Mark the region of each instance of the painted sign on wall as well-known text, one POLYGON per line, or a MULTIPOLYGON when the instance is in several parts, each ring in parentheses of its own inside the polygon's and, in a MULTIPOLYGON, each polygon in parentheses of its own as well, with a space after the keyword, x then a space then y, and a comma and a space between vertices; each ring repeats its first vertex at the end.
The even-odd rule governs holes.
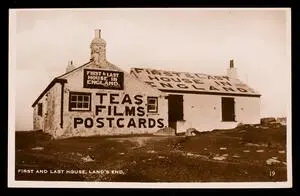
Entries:
POLYGON ((83 127, 88 128, 126 128, 130 129, 139 128, 144 128, 146 129, 153 128, 157 129, 165 127, 165 119, 161 118, 158 111, 155 115, 148 116, 147 106, 147 97, 140 94, 130 95, 132 94, 114 93, 95 93, 96 101, 93 105, 94 110, 93 112, 94 114, 90 117, 75 117, 73 123, 73 128, 83 127))
POLYGON ((103 70, 89 69, 85 69, 84 72, 83 82, 83 86, 84 88, 101 89, 123 90, 124 88, 124 74, 123 72, 113 71, 103 70))
POLYGON ((259 93, 255 91, 248 86, 237 79, 235 80, 226 76, 215 76, 204 74, 197 73, 179 72, 159 70, 152 69, 138 68, 132 68, 131 73, 146 83, 153 87, 166 92, 171 91, 191 92, 195 93, 199 92, 212 93, 240 94, 258 95, 259 93))

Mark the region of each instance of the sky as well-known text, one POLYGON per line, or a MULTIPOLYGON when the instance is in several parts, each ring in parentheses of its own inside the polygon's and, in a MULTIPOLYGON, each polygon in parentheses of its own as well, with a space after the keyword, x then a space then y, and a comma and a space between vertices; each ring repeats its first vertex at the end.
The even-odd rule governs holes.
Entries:
POLYGON ((94 36, 94 29, 101 29, 101 36, 107 43, 107 60, 129 73, 131 67, 139 67, 219 75, 225 75, 230 59, 234 59, 239 78, 261 93, 261 117, 267 117, 272 116, 279 117, 288 115, 291 90, 290 35, 290 13, 288 9, 186 9, 149 9, 57 9, 17 10, 14 15, 10 15, 10 22, 15 24, 10 30, 10 38, 13 42, 14 60, 15 65, 9 64, 14 67, 15 113, 16 130, 32 130, 33 109, 31 105, 53 78, 64 73, 69 60, 73 60, 76 67, 80 66, 88 62, 90 57, 90 43, 94 36))

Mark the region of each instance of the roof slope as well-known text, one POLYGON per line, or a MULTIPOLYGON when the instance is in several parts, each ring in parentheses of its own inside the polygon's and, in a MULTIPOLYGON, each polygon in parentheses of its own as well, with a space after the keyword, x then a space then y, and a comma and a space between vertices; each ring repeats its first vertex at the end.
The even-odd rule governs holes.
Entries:
POLYGON ((249 86, 238 79, 234 79, 227 76, 215 76, 204 74, 198 73, 178 72, 162 70, 142 68, 132 68, 130 73, 146 83, 164 92, 184 93, 201 94, 216 94, 223 95, 244 96, 259 97, 261 96, 259 92, 249 87, 249 86))
POLYGON ((42 97, 57 83, 62 83, 60 84, 68 82, 67 81, 67 80, 59 78, 54 78, 50 83, 39 96, 34 102, 32 105, 32 107, 36 107, 35 106, 42 97))
MULTIPOLYGON (((72 73, 79 72, 77 71, 81 71, 85 68, 94 68, 108 70, 113 70, 121 72, 125 73, 124 74, 124 76, 129 77, 135 80, 135 82, 136 82, 141 85, 146 85, 144 82, 138 79, 132 75, 124 71, 117 66, 107 61, 106 61, 103 63, 104 67, 100 68, 95 67, 94 63, 90 61, 90 62, 84 64, 72 70, 54 78, 51 82, 43 91, 34 102, 32 105, 32 107, 36 107, 35 106, 44 95, 57 83, 66 83, 68 82, 68 78, 71 77, 72 73)), ((155 88, 153 88, 154 91, 158 93, 162 94, 164 93, 155 88)))
MULTIPOLYGON (((157 93, 161 95, 164 95, 165 93, 156 88, 154 88, 146 84, 141 80, 137 78, 133 75, 123 70, 116 65, 113 64, 108 61, 104 61, 106 62, 103 62, 102 67, 99 67, 92 62, 87 63, 71 71, 57 77, 59 79, 64 79, 68 80, 71 76, 72 78, 72 73, 77 72, 83 71, 84 69, 89 68, 103 70, 114 71, 123 72, 124 74, 124 78, 126 78, 130 79, 134 82, 136 87, 139 86, 141 86, 141 88, 149 88, 149 86, 152 90, 152 92, 157 93)), ((125 85, 127 85, 126 82, 125 85)))

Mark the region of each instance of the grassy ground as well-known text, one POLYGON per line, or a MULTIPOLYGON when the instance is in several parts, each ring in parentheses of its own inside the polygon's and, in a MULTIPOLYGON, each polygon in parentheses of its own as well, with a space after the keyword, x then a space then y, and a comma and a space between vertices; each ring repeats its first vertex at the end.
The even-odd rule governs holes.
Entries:
POLYGON ((39 132, 16 132, 16 180, 46 180, 75 181, 100 181, 123 182, 225 182, 270 181, 287 181, 286 156, 286 127, 265 129, 246 126, 230 130, 218 130, 194 136, 157 136, 147 135, 139 136, 99 137, 73 138, 58 140, 51 140, 50 136, 39 132), (41 169, 45 173, 35 173, 41 169))

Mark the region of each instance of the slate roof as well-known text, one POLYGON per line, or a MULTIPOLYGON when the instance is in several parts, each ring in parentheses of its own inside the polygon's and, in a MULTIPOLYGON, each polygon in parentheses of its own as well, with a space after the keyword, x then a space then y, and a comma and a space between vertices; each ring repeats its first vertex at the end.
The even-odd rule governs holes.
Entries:
POLYGON ((134 76, 155 88, 156 88, 164 92, 175 93, 207 94, 224 95, 236 96, 240 96, 261 97, 260 93, 238 79, 234 79, 227 76, 215 76, 204 74, 199 73, 179 72, 170 71, 145 68, 132 68, 130 72, 134 76))

